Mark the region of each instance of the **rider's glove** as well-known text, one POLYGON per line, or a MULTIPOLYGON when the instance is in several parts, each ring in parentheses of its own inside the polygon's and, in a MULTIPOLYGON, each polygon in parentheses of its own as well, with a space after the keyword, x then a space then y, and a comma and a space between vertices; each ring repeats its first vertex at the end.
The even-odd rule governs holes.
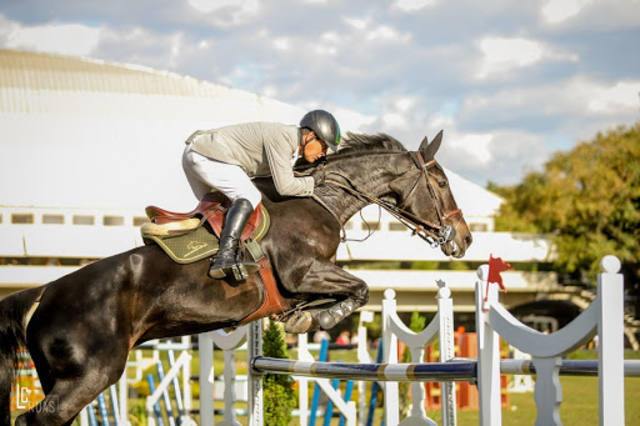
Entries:
POLYGON ((320 172, 321 173, 316 173, 313 175, 312 176, 314 180, 314 186, 319 186, 324 185, 325 181, 324 183, 325 178, 324 173, 320 172))

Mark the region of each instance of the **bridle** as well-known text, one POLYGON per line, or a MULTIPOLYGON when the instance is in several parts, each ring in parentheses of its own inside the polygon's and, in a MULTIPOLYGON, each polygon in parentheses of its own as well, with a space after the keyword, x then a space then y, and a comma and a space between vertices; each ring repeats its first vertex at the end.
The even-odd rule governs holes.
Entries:
MULTIPOLYGON (((456 215, 462 216, 461 208, 442 213, 437 194, 429 180, 428 171, 433 166, 440 167, 435 159, 425 162, 421 151, 409 152, 413 161, 421 172, 408 193, 401 202, 396 205, 392 203, 373 196, 362 190, 345 174, 333 171, 322 171, 325 175, 324 183, 330 185, 341 188, 355 197, 377 205, 386 210, 412 231, 412 235, 416 235, 429 243, 433 248, 449 242, 455 238, 455 229, 444 221, 456 215), (418 217, 403 208, 418 186, 420 179, 424 178, 429 194, 434 203, 438 224, 418 217), (347 184, 326 177, 333 175, 337 176, 343 179, 347 184)), ((337 215, 333 212, 318 198, 313 197, 333 214, 339 222, 337 215)), ((342 231, 342 240, 345 241, 345 231, 341 223, 342 231)))

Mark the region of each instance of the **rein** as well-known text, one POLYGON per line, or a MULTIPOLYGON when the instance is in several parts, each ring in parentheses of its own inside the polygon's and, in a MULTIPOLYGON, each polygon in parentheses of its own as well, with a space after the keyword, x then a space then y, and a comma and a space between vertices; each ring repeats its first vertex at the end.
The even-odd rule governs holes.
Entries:
MULTIPOLYGON (((449 225, 445 225, 445 220, 451 217, 462 213, 461 208, 442 214, 435 191, 429 181, 428 170, 431 166, 437 165, 436 161, 432 160, 425 163, 421 153, 417 152, 410 152, 411 156, 421 173, 406 197, 397 205, 374 196, 361 189, 345 174, 338 172, 322 170, 325 176, 324 183, 330 185, 341 188, 355 197, 377 205, 386 210, 408 228, 412 231, 412 235, 417 235, 434 247, 450 242, 455 236, 455 230, 449 225), (424 177, 429 193, 434 202, 439 223, 437 224, 418 217, 402 208, 415 191, 422 176, 424 177), (333 175, 337 176, 343 179, 347 184, 325 177, 333 175)), ((340 222, 336 214, 318 197, 313 197, 327 210, 340 222)), ((341 240, 346 242, 346 232, 340 223, 342 233, 341 240)))

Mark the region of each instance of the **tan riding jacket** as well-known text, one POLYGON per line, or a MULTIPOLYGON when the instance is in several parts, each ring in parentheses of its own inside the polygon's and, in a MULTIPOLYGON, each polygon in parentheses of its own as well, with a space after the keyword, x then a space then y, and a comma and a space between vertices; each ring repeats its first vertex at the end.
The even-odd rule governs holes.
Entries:
POLYGON ((272 175, 277 192, 284 196, 312 196, 314 187, 314 181, 312 177, 298 178, 294 176, 291 160, 299 145, 300 131, 297 126, 263 122, 255 122, 229 126, 216 129, 196 132, 187 139, 186 144, 191 143, 191 149, 206 157, 225 163, 239 165, 250 177, 268 175, 272 175))

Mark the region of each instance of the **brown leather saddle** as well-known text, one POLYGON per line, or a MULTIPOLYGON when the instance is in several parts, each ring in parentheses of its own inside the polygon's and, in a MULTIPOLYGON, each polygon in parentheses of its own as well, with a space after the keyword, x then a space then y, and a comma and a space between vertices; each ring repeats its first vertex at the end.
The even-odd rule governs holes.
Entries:
MULTIPOLYGON (((230 200, 220 192, 214 192, 204 196, 194 210, 184 213, 173 212, 154 206, 149 206, 144 210, 151 221, 143 232, 158 232, 158 235, 168 235, 189 232, 202 226, 206 223, 219 239, 224 221, 225 215, 230 205, 230 200)), ((281 313, 289 309, 277 286, 269 260, 260 247, 257 241, 262 238, 268 229, 269 223, 268 215, 264 207, 261 203, 254 211, 250 217, 241 236, 242 244, 260 267, 258 274, 264 288, 264 295, 263 302, 258 310, 241 320, 239 324, 244 324, 265 316, 281 313)))
MULTIPOLYGON (((184 232, 195 228, 194 218, 198 220, 197 227, 207 222, 217 237, 220 237, 225 215, 229 207, 230 203, 229 199, 218 191, 204 196, 194 210, 184 213, 178 213, 169 211, 156 206, 148 206, 145 210, 148 217, 152 223, 158 226, 167 228, 168 233, 175 232, 175 233, 184 232), (185 224, 181 227, 176 227, 172 230, 170 225, 179 223, 185 224)), ((263 207, 261 203, 254 211, 250 217, 243 231, 241 239, 245 241, 252 237, 260 224, 263 217, 262 211, 263 207)))

